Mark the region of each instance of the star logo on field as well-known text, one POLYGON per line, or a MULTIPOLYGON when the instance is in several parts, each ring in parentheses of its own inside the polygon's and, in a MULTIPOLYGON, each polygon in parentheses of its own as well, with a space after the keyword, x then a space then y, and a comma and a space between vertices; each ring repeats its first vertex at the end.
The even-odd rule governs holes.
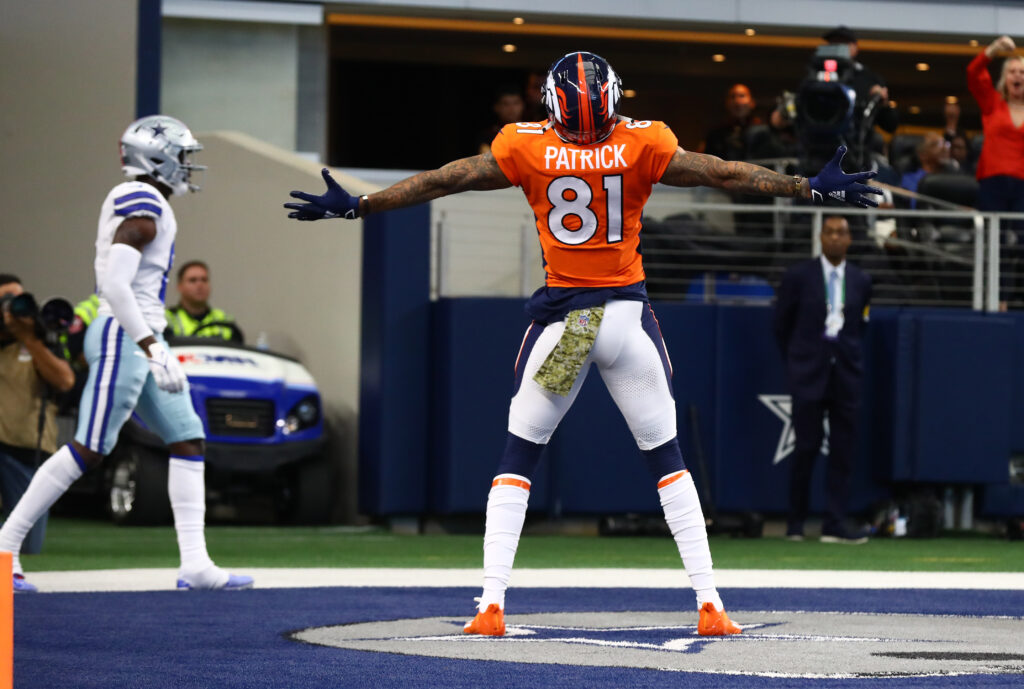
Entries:
MULTIPOLYGON (((792 401, 790 395, 758 395, 758 400, 763 404, 777 417, 782 421, 783 425, 773 459, 773 465, 777 465, 790 454, 794 451, 796 442, 795 431, 792 422, 792 401)), ((827 417, 824 422, 824 436, 821 451, 825 456, 829 454, 829 423, 827 417)))
MULTIPOLYGON (((751 633, 756 629, 765 629, 781 624, 776 622, 743 624, 744 635, 698 636, 696 625, 668 625, 609 627, 592 627, 530 624, 508 625, 502 643, 558 643, 619 649, 647 650, 692 653, 699 653, 706 644, 718 642, 745 642, 757 639, 784 640, 814 640, 805 635, 767 634, 751 633)), ((409 642, 432 642, 477 643, 495 641, 495 636, 454 634, 396 637, 390 640, 409 642)), ((462 622, 452 621, 461 628, 462 622)))
MULTIPOLYGON (((860 643, 868 642, 887 643, 900 641, 894 638, 823 634, 795 634, 771 630, 782 622, 743 623, 743 634, 718 636, 699 636, 696 625, 670 625, 599 627, 529 624, 509 625, 499 643, 510 644, 560 643, 564 644, 601 647, 607 649, 661 651, 666 652, 699 653, 710 643, 749 643, 761 641, 777 642, 860 643)), ((450 642, 459 644, 490 643, 498 640, 493 636, 457 634, 393 637, 389 641, 410 642, 450 642)), ((451 622, 461 628, 462 621, 451 622)))

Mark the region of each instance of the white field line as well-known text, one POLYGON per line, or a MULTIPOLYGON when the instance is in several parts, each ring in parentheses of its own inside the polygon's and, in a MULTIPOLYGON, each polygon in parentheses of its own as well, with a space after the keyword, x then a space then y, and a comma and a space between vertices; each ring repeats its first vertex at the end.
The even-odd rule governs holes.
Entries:
MULTIPOLYGON (((719 588, 933 589, 1024 590, 1024 573, 832 571, 826 570, 717 570, 716 583, 719 588)), ((362 587, 479 587, 482 583, 481 569, 319 568, 240 568, 232 571, 253 576, 257 588, 362 587)), ((662 569, 518 569, 513 571, 511 582, 513 588, 553 587, 558 588, 674 588, 689 590, 689 579, 682 570, 662 569)), ((25 576, 43 592, 150 591, 174 589, 177 575, 174 569, 109 570, 29 572, 25 576)))

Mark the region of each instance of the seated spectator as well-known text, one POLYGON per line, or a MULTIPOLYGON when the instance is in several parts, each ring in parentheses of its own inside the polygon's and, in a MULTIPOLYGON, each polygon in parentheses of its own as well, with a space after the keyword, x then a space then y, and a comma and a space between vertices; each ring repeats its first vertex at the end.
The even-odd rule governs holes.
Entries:
POLYGON ((746 131, 750 126, 760 124, 761 120, 752 114, 756 104, 747 85, 736 83, 728 90, 725 103, 728 118, 724 123, 708 132, 701 150, 708 154, 717 156, 725 160, 745 160, 748 156, 746 138, 746 131))
POLYGON ((955 136, 962 133, 959 127, 960 110, 960 106, 958 102, 946 102, 944 106, 944 118, 945 122, 944 137, 947 141, 951 142, 955 136))
POLYGON ((502 85, 497 92, 492 107, 495 117, 494 123, 480 133, 477 140, 478 154, 484 154, 490 152, 490 145, 494 138, 505 125, 523 120, 525 104, 521 90, 517 86, 511 85, 502 85))
POLYGON ((752 125, 747 132, 747 154, 751 160, 760 160, 776 158, 795 158, 798 154, 798 140, 794 125, 794 113, 789 110, 795 110, 794 97, 792 93, 786 93, 778 99, 777 107, 771 112, 767 125, 752 125))
POLYGON ((975 172, 975 163, 971 156, 970 146, 967 139, 966 135, 958 132, 950 141, 950 158, 957 164, 959 172, 969 175, 974 176, 975 172))
POLYGON ((896 134, 890 140, 888 146, 888 159, 891 167, 901 176, 905 173, 916 170, 919 166, 916 150, 923 141, 923 136, 918 134, 896 134))
MULTIPOLYGON (((924 139, 918 147, 917 152, 920 168, 903 174, 900 183, 901 187, 910 191, 916 192, 921 179, 928 174, 943 171, 949 168, 950 152, 950 145, 938 132, 930 132, 925 135, 924 139)), ((917 207, 916 199, 911 199, 910 204, 911 209, 917 207)))
POLYGON ((182 265, 177 274, 177 287, 180 298, 178 305, 168 309, 166 313, 168 324, 165 336, 192 336, 218 338, 240 342, 244 339, 241 330, 234 324, 234 318, 221 309, 210 306, 209 299, 211 292, 208 267, 203 261, 193 260, 182 265))
POLYGON ((524 94, 524 109, 521 117, 523 121, 533 122, 547 120, 547 113, 543 101, 542 90, 546 76, 546 72, 542 71, 532 71, 527 76, 524 94))

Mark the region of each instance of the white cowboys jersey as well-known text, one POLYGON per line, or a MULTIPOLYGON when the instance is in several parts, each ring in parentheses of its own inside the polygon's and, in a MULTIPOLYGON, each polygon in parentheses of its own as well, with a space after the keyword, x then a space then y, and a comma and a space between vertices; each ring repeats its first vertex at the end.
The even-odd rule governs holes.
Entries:
MULTIPOLYGON (((128 217, 148 217, 154 220, 157 230, 154 240, 143 248, 141 261, 137 272, 131 283, 132 291, 146 321, 155 334, 162 333, 166 326, 165 308, 164 303, 168 274, 173 263, 175 238, 177 229, 175 215, 169 204, 157 188, 142 182, 133 181, 120 184, 114 187, 103 202, 99 219, 95 263, 96 285, 101 286, 109 254, 117 228, 128 217)), ((101 291, 98 314, 111 316, 115 315, 101 291)))

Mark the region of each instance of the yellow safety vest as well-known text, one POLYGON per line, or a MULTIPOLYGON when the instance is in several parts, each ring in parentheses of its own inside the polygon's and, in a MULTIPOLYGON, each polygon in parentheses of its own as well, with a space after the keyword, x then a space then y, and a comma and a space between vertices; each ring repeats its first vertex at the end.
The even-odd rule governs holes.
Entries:
POLYGON ((165 310, 168 322, 168 330, 175 336, 192 336, 202 328, 197 337, 221 338, 230 341, 232 334, 231 328, 221 326, 201 327, 207 324, 212 323, 234 322, 233 318, 221 309, 213 308, 201 319, 195 319, 181 306, 165 310))
POLYGON ((99 296, 95 293, 86 299, 81 301, 74 307, 74 314, 80 318, 84 326, 88 326, 96 317, 98 313, 99 303, 99 296))

